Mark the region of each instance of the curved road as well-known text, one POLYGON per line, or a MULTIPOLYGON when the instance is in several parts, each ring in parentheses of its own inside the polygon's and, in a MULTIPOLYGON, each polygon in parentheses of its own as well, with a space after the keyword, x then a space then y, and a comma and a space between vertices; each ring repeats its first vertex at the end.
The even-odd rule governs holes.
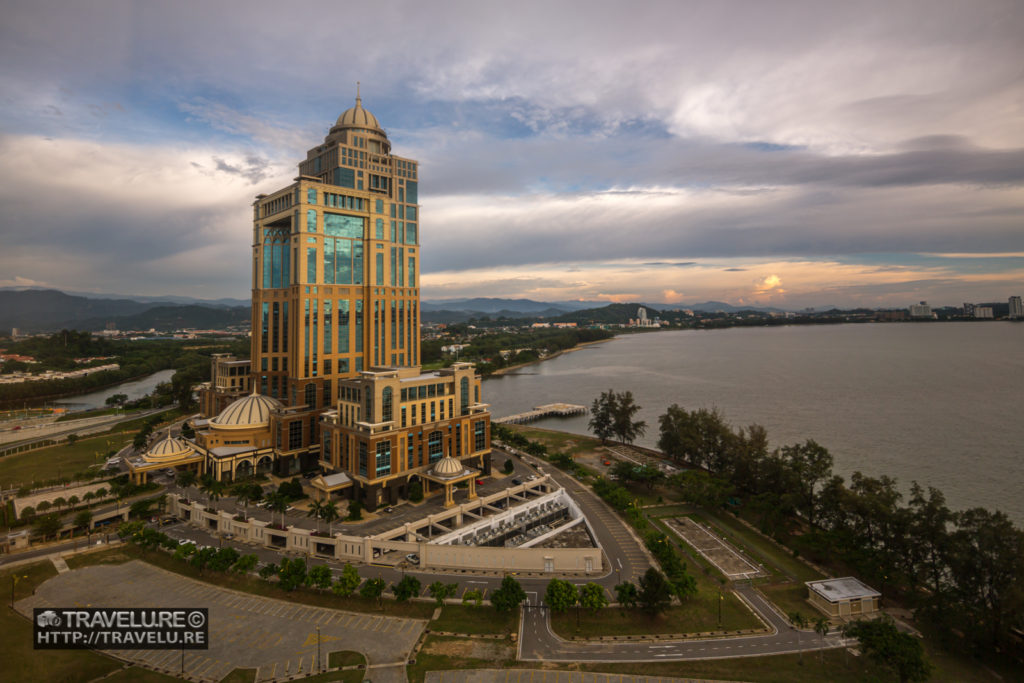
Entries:
POLYGON ((823 640, 817 633, 795 630, 781 617, 763 597, 749 586, 742 586, 733 590, 772 628, 770 634, 700 639, 610 642, 592 641, 567 641, 556 635, 551 629, 548 609, 544 607, 524 607, 521 620, 518 659, 528 661, 649 662, 747 657, 771 655, 842 647, 846 644, 842 638, 830 635, 823 640))

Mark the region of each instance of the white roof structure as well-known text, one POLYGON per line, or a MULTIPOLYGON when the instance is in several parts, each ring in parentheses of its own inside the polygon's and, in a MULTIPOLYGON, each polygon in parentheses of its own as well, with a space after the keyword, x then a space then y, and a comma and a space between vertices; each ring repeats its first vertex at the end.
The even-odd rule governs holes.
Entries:
POLYGON ((854 577, 842 577, 809 582, 805 582, 808 588, 829 602, 835 603, 850 600, 855 600, 873 597, 880 597, 881 593, 871 588, 854 577))

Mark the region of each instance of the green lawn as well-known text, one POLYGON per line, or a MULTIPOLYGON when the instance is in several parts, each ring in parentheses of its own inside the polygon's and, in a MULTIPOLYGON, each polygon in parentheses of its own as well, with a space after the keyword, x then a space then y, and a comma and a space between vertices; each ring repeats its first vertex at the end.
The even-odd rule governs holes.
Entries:
POLYGON ((102 465, 108 452, 119 448, 131 441, 130 434, 105 435, 80 440, 73 444, 67 444, 45 448, 0 458, 0 485, 5 487, 27 485, 34 481, 44 481, 84 471, 94 464, 102 465))
MULTIPOLYGON (((659 615, 651 616, 638 609, 605 608, 596 612, 580 609, 578 629, 576 609, 560 614, 552 614, 551 622, 553 630, 562 637, 569 638, 575 635, 587 637, 598 636, 660 634, 687 634, 717 631, 719 593, 701 593, 680 606, 674 606, 659 615)), ((722 630, 729 631, 752 629, 762 629, 763 625, 740 600, 730 593, 725 593, 722 602, 722 630)))
POLYGON ((458 605, 444 605, 438 619, 431 622, 428 627, 433 631, 440 631, 465 634, 498 634, 507 636, 511 633, 518 631, 518 609, 510 612, 500 612, 492 607, 484 606, 479 607, 458 605))
MULTIPOLYGON (((4 637, 4 645, 0 650, 0 676, 7 681, 64 681, 93 680, 121 668, 123 663, 88 650, 50 650, 37 653, 32 646, 32 623, 10 608, 9 593, 0 610, 0 632, 4 637)), ((0 572, 0 584, 5 590, 11 586, 15 575, 19 578, 15 588, 15 600, 30 596, 37 585, 57 574, 52 562, 47 561, 0 572)))
POLYGON ((328 654, 328 666, 332 668, 351 666, 366 665, 366 658, 362 653, 355 651, 344 651, 335 651, 328 654))
POLYGON ((592 437, 548 430, 535 427, 509 424, 505 426, 532 440, 544 444, 550 452, 566 452, 574 456, 583 453, 593 452, 600 444, 599 440, 592 437))
POLYGON ((808 589, 803 583, 783 583, 781 584, 766 584, 757 586, 760 591, 786 615, 797 611, 810 620, 823 615, 806 601, 808 589))

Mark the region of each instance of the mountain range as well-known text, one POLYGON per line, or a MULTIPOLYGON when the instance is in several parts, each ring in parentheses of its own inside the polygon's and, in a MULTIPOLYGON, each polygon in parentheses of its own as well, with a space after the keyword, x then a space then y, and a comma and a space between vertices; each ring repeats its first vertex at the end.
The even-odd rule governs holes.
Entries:
MULTIPOLYGON (((206 300, 178 296, 104 295, 30 287, 0 287, 0 330, 15 328, 24 333, 48 332, 68 328, 95 331, 105 329, 109 323, 117 329, 170 331, 183 328, 216 329, 247 325, 250 319, 250 301, 230 298, 206 300)), ((637 303, 609 305, 606 301, 565 301, 543 302, 526 299, 474 298, 460 299, 425 300, 421 302, 421 317, 426 322, 458 323, 482 317, 515 319, 534 318, 583 321, 591 319, 613 322, 612 318, 633 317, 641 304, 654 312, 686 308, 697 311, 712 312, 716 311, 733 312, 742 310, 775 311, 780 309, 741 307, 714 301, 688 305, 637 303), (574 314, 596 309, 603 313, 580 316, 574 314)))

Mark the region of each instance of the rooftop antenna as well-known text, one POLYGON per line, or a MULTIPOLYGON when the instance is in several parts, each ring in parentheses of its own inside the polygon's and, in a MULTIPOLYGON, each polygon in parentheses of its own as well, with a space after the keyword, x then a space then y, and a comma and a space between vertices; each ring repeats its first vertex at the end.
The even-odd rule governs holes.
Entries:
POLYGON ((356 105, 357 107, 361 107, 360 85, 360 81, 357 81, 357 90, 356 105))

